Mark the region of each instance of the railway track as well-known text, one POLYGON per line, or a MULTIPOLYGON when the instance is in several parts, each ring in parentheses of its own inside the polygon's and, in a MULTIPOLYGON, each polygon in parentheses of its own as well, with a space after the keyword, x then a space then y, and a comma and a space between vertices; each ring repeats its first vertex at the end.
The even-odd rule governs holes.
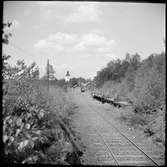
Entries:
POLYGON ((79 144, 78 139, 75 137, 74 136, 71 131, 66 125, 63 120, 63 119, 60 114, 56 113, 55 116, 56 114, 56 118, 60 126, 67 136, 73 147, 73 152, 70 156, 70 164, 78 164, 82 163, 80 161, 80 157, 81 157, 83 153, 82 149, 79 144))
MULTIPOLYGON (((95 119, 94 120, 95 127, 94 128, 94 133, 99 140, 98 142, 102 143, 106 147, 107 151, 110 155, 110 160, 108 163, 108 165, 119 165, 117 166, 124 165, 151 166, 158 166, 163 164, 160 164, 155 160, 148 154, 130 139, 125 135, 107 119, 101 114, 100 114, 99 110, 94 108, 88 103, 86 103, 87 109, 88 107, 89 112, 92 112, 97 115, 99 120, 95 119), (104 122, 103 125, 99 126, 96 127, 96 123, 100 120, 104 122), (111 133, 112 131, 112 135, 108 135, 109 130, 111 133)), ((100 155, 103 156, 104 152, 100 155)), ((99 164, 99 162, 96 163, 99 164)), ((104 165, 103 162, 102 165, 104 165)))

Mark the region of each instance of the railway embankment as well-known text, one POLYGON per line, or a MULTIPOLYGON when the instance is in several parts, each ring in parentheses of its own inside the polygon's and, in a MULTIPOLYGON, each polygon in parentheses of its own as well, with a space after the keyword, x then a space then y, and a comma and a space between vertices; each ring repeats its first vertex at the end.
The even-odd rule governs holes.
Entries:
POLYGON ((120 110, 124 108, 117 108, 106 103, 103 104, 98 102, 97 100, 93 100, 91 96, 87 92, 83 93, 79 92, 74 92, 74 99, 78 106, 76 112, 73 116, 73 124, 81 139, 85 146, 85 149, 83 153, 82 160, 82 164, 101 165, 135 165, 137 164, 142 166, 147 165, 151 166, 162 165, 164 164, 164 153, 143 136, 141 134, 138 130, 131 130, 122 120, 122 122, 118 119, 121 114, 120 110))
MULTIPOLYGON (((126 57, 121 60, 111 61, 103 68, 98 72, 94 80, 96 84, 96 90, 102 94, 103 96, 107 96, 114 99, 112 106, 119 107, 119 104, 115 103, 116 99, 119 101, 132 101, 133 103, 131 110, 122 112, 120 119, 132 128, 139 129, 151 140, 157 145, 163 148, 165 147, 165 126, 166 122, 165 115, 166 111, 165 92, 165 69, 166 65, 165 61, 166 53, 162 51, 161 53, 152 54, 148 57, 142 60, 140 59, 140 55, 136 54, 130 54, 126 57)), ((102 102, 105 102, 103 98, 102 97, 102 102)))
POLYGON ((92 98, 104 104, 105 103, 109 104, 115 108, 118 112, 121 112, 117 109, 122 108, 121 113, 121 114, 118 119, 119 119, 129 126, 129 128, 138 129, 148 138, 155 144, 161 148, 164 149, 165 143, 164 138, 165 140, 165 128, 164 130, 165 122, 165 112, 162 110, 166 109, 164 107, 160 108, 158 112, 149 113, 145 112, 147 113, 140 112, 139 114, 136 110, 136 107, 134 103, 133 105, 133 102, 129 100, 123 100, 112 98, 101 93, 96 91, 91 93, 92 98), (128 111, 127 109, 128 107, 128 111))

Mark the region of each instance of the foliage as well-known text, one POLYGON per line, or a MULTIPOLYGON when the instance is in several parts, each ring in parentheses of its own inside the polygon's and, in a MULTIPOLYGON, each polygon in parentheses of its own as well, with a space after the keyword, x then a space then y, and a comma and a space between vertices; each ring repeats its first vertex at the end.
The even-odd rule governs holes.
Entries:
POLYGON ((104 94, 115 98, 119 98, 124 97, 124 99, 131 98, 133 101, 137 109, 141 108, 141 111, 145 111, 150 112, 146 109, 149 109, 151 113, 155 108, 160 108, 164 104, 165 96, 165 54, 164 53, 157 55, 159 54, 150 55, 150 57, 140 62, 140 56, 137 54, 131 56, 127 54, 125 59, 120 62, 120 60, 113 62, 114 61, 109 62, 105 68, 98 72, 94 80, 97 82, 96 86, 102 85, 101 90, 104 94), (118 77, 113 73, 116 72, 117 76, 118 77))
MULTIPOLYGON (((62 89, 57 90, 57 88, 54 88, 54 95, 50 95, 47 91, 46 87, 40 84, 39 75, 39 70, 35 62, 28 66, 24 63, 24 60, 18 61, 14 67, 10 66, 7 61, 11 56, 3 56, 3 109, 2 113, 3 123, 3 132, 4 154, 4 159, 3 163, 44 163, 65 164, 65 159, 68 152, 72 151, 72 146, 67 139, 63 131, 60 127, 57 121, 55 113, 64 108, 66 105, 59 102, 65 97, 61 96, 62 94, 62 89), (56 95, 59 97, 60 101, 55 101, 52 97, 56 95), (60 106, 59 108, 56 106, 60 106)), ((66 112, 68 109, 67 105, 66 112)))
POLYGON ((151 56, 146 60, 142 63, 141 67, 137 72, 135 83, 134 95, 136 99, 135 102, 136 106, 139 106, 144 109, 145 112, 147 107, 147 112, 151 112, 156 109, 161 107, 165 102, 165 56, 162 52, 162 54, 154 56, 151 56))
POLYGON ((56 117, 55 113, 60 112, 64 117, 68 116, 67 111, 70 107, 66 103, 65 97, 63 95, 62 89, 58 88, 52 88, 53 95, 47 93, 45 88, 40 85, 39 81, 35 80, 30 80, 30 82, 24 78, 25 79, 19 80, 6 81, 8 85, 7 93, 3 97, 3 141, 5 145, 4 152, 5 150, 5 156, 6 162, 25 163, 61 163, 66 159, 63 159, 69 150, 63 151, 66 143, 68 142, 63 131, 59 126, 56 117), (52 154, 54 149, 54 155, 51 155, 50 151, 52 154), (55 97, 59 97, 59 99, 55 97))
POLYGON ((97 87, 101 87, 105 82, 110 81, 114 81, 119 82, 124 78, 126 73, 130 71, 137 70, 138 66, 139 68, 140 60, 140 55, 137 54, 129 56, 131 55, 127 54, 125 59, 121 61, 122 60, 118 59, 114 61, 110 61, 107 65, 106 67, 99 71, 97 73, 96 77, 94 78, 95 84, 96 82, 97 87))
POLYGON ((13 36, 12 35, 9 31, 8 33, 6 29, 10 28, 12 25, 12 23, 10 22, 6 23, 3 23, 2 37, 2 43, 4 44, 8 44, 9 42, 9 37, 13 36))
POLYGON ((164 112, 165 108, 161 109, 163 110, 158 110, 160 111, 153 115, 152 116, 151 122, 150 120, 147 127, 146 125, 144 130, 145 134, 152 137, 154 142, 159 143, 161 143, 163 147, 165 144, 165 110, 164 112))
POLYGON ((10 65, 6 66, 3 70, 3 74, 2 74, 4 79, 17 79, 21 80, 22 78, 26 79, 25 78, 29 79, 27 78, 35 79, 39 79, 39 70, 38 65, 37 67, 35 62, 33 62, 30 66, 26 66, 24 62, 24 60, 20 60, 22 61, 17 61, 17 62, 16 66, 12 67, 10 65))
MULTIPOLYGON (((26 66, 24 60, 18 61, 17 62, 16 66, 12 67, 7 63, 8 59, 12 56, 4 54, 3 53, 2 60, 3 67, 2 69, 2 73, 3 79, 21 79, 23 77, 37 79, 39 78, 39 68, 37 67, 35 62, 33 62, 30 66, 26 66)), ((9 32, 7 32, 6 28, 8 28, 13 24, 11 23, 4 23, 3 26, 3 30, 2 39, 3 44, 8 44, 9 42, 9 38, 13 35, 9 32)))
POLYGON ((62 87, 66 84, 65 79, 60 79, 57 81, 57 85, 61 87, 62 87))
POLYGON ((81 77, 77 78, 73 77, 75 78, 71 78, 69 82, 71 88, 72 87, 75 85, 80 85, 82 83, 86 83, 87 81, 87 80, 81 77))
POLYGON ((70 81, 70 87, 73 87, 75 85, 79 85, 79 80, 76 78, 71 78, 70 81))
POLYGON ((119 60, 115 61, 111 61, 107 64, 105 68, 98 72, 96 77, 94 79, 98 88, 103 94, 116 99, 128 100, 133 101, 133 110, 134 114, 126 115, 125 113, 122 117, 129 125, 134 127, 137 126, 142 126, 144 133, 148 134, 152 137, 154 141, 161 141, 164 145, 165 141, 164 132, 165 126, 164 114, 165 112, 165 96, 165 65, 166 67, 165 60, 165 53, 163 52, 159 54, 152 54, 147 58, 141 61, 139 54, 131 55, 127 53, 125 58, 121 61, 119 60))

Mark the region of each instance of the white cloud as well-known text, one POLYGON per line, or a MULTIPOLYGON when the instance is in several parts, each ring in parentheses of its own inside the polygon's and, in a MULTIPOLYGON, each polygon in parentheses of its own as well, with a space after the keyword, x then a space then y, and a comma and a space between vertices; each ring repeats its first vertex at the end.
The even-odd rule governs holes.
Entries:
POLYGON ((99 23, 100 21, 100 17, 102 13, 102 12, 99 8, 99 3, 95 2, 59 2, 41 1, 36 3, 39 7, 40 13, 40 18, 41 20, 50 21, 58 21, 61 23, 73 23, 88 22, 99 23))
POLYGON ((99 23, 100 21, 100 16, 102 13, 103 12, 99 10, 98 7, 97 3, 92 3, 88 2, 86 3, 80 4, 76 9, 76 11, 75 11, 64 19, 65 22, 68 23, 75 23, 79 22, 78 23, 87 21, 90 22, 95 22, 99 23))
POLYGON ((57 32, 59 33, 54 34, 50 34, 48 37, 48 40, 54 42, 58 42, 62 44, 68 43, 67 44, 75 42, 77 39, 77 35, 76 34, 72 34, 57 32))
POLYGON ((99 35, 95 33, 87 33, 89 34, 85 34, 80 37, 80 41, 74 46, 74 49, 78 51, 84 51, 90 49, 94 49, 99 52, 101 53, 105 52, 109 52, 112 51, 113 47, 115 46, 115 42, 114 40, 110 40, 105 37, 101 35, 99 35))
POLYGON ((87 48, 84 44, 83 42, 79 42, 81 43, 76 43, 78 44, 74 45, 73 50, 78 51, 83 51, 87 50, 87 48))
POLYGON ((65 33, 59 32, 55 34, 51 34, 45 39, 40 40, 36 43, 34 45, 35 50, 41 53, 42 52, 44 52, 46 54, 47 51, 49 54, 50 55, 58 52, 60 56, 61 55, 69 55, 78 56, 82 58, 87 58, 91 56, 92 55, 96 55, 105 56, 109 57, 109 55, 113 54, 113 49, 115 46, 115 41, 111 39, 109 39, 104 36, 94 33, 83 34, 65 33))
POLYGON ((97 51, 101 53, 112 52, 114 47, 116 46, 116 42, 113 40, 107 40, 109 41, 105 41, 102 46, 103 47, 99 47, 98 46, 97 51))
POLYGON ((106 38, 103 36, 98 35, 94 33, 88 33, 90 34, 86 34, 82 36, 82 40, 85 45, 88 46, 97 46, 101 45, 106 42, 106 38))
POLYGON ((39 50, 37 51, 45 49, 46 50, 47 49, 48 50, 52 49, 53 50, 54 48, 54 51, 61 51, 65 48, 63 46, 59 44, 55 44, 46 40, 40 40, 35 44, 34 45, 35 49, 39 50))

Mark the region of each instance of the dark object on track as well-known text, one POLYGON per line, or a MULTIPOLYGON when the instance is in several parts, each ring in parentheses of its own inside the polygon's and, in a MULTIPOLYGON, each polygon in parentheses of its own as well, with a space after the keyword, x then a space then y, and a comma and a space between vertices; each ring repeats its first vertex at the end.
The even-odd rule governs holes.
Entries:
POLYGON ((81 92, 85 92, 85 89, 83 88, 81 88, 81 92))
POLYGON ((103 95, 100 93, 92 92, 92 94, 91 94, 93 98, 97 100, 102 102, 103 104, 106 103, 112 104, 114 107, 118 107, 118 108, 131 105, 129 102, 125 101, 120 101, 116 100, 113 98, 107 97, 103 95))

